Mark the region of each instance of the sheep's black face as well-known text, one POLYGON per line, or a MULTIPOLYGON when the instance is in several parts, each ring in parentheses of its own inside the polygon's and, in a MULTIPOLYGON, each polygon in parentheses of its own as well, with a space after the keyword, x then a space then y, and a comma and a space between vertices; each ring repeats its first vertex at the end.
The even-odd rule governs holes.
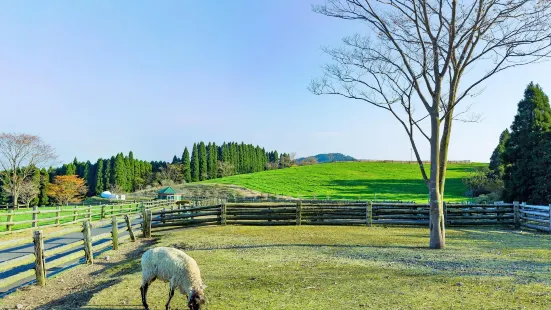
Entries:
POLYGON ((204 297, 200 294, 196 292, 194 292, 190 299, 188 303, 188 306, 190 310, 200 310, 202 305, 206 302, 205 301, 204 297))

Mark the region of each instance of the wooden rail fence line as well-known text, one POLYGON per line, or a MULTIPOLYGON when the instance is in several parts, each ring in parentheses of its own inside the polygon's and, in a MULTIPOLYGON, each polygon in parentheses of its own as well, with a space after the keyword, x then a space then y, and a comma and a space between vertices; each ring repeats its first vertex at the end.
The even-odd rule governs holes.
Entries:
MULTIPOLYGON (((131 225, 129 214, 111 215, 112 231, 91 237, 90 233, 92 224, 90 217, 84 220, 82 227, 74 227, 45 235, 40 231, 36 231, 32 237, 9 241, 0 243, 0 250, 34 242, 34 253, 0 263, 0 273, 34 262, 34 268, 19 273, 3 279, 0 283, 0 288, 6 287, 34 275, 40 285, 46 284, 46 270, 84 257, 86 263, 93 264, 94 260, 93 253, 111 246, 116 251, 119 243, 126 239, 135 240, 134 230, 141 226, 142 237, 151 237, 153 229, 180 227, 191 227, 211 225, 256 225, 263 226, 286 225, 358 225, 370 227, 376 225, 428 225, 430 212, 429 204, 410 204, 361 202, 345 203, 338 201, 325 202, 322 204, 302 201, 288 202, 240 203, 228 203, 216 199, 217 204, 209 205, 205 202, 195 203, 191 206, 176 205, 172 202, 153 202, 145 204, 135 216, 143 218, 141 224, 131 225), (75 232, 83 232, 82 240, 44 251, 43 241, 75 232), (73 249, 83 245, 83 249, 48 262, 45 259, 73 249), (119 229, 118 222, 126 222, 126 227, 119 229), (108 239, 100 244, 93 245, 97 240, 108 239), (129 231, 128 235, 118 237, 123 231, 129 231)), ((448 226, 487 225, 513 226, 518 229, 523 227, 551 233, 551 215, 550 206, 533 206, 515 202, 510 204, 483 205, 445 204, 445 221, 448 226)))
MULTIPOLYGON (((327 201, 323 203, 313 203, 309 201, 294 201, 292 202, 232 203, 225 203, 207 206, 193 207, 181 207, 154 211, 149 215, 144 217, 148 227, 147 236, 151 236, 151 229, 182 226, 186 227, 210 225, 253 225, 264 226, 287 225, 363 225, 367 226, 380 225, 416 225, 429 226, 430 205, 426 204, 411 204, 360 202, 343 203, 342 201, 327 201)), ((538 230, 550 232, 549 220, 551 216, 548 206, 529 206, 517 202, 510 204, 456 204, 446 203, 444 206, 446 226, 493 225, 533 228, 538 230)))
POLYGON ((32 210, 22 211, 18 211, 10 210, 6 213, 0 213, 0 218, 5 217, 7 221, 0 221, 0 227, 5 227, 5 231, 0 232, 0 234, 9 234, 16 231, 35 230, 39 228, 56 227, 74 224, 91 220, 101 220, 116 215, 128 215, 139 214, 144 207, 151 203, 138 203, 111 205, 103 205, 76 207, 78 206, 58 207, 55 209, 42 209, 35 206, 32 210), (31 220, 17 220, 15 217, 27 216, 31 215, 31 220), (49 216, 54 213, 56 216, 49 216), (40 215, 45 215, 41 219, 40 215))
POLYGON ((100 234, 95 236, 91 236, 91 229, 94 225, 99 226, 99 222, 93 223, 90 216, 77 222, 82 222, 82 227, 77 226, 47 234, 40 230, 35 230, 32 237, 30 237, 0 242, 0 250, 3 250, 31 243, 35 244, 33 253, 5 261, 0 263, 0 274, 34 263, 32 268, 17 273, 4 278, 0 282, 0 288, 6 288, 10 287, 14 284, 34 276, 38 285, 46 286, 47 270, 64 265, 65 264, 83 258, 86 264, 94 264, 94 253, 110 247, 114 250, 118 249, 119 244, 127 240, 135 241, 134 229, 144 229, 142 224, 132 224, 130 220, 140 218, 143 211, 150 214, 153 210, 172 205, 174 202, 158 201, 159 202, 149 203, 144 205, 138 214, 131 212, 115 215, 111 215, 111 232, 100 234), (61 237, 76 232, 82 232, 82 239, 68 244, 45 250, 44 245, 45 240, 61 237), (47 261, 48 257, 60 256, 52 261, 47 261), (124 228, 119 228, 118 224, 122 222, 126 224, 124 228), (128 235, 120 236, 121 232, 128 231, 128 235), (99 239, 104 241, 94 245, 99 239), (82 247, 75 252, 74 249, 82 247))

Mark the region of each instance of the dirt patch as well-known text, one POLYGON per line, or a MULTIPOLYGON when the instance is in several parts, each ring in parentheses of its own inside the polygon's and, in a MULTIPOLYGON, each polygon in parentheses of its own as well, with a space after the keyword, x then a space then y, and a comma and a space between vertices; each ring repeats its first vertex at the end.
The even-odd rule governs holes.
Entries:
POLYGON ((151 239, 139 239, 135 242, 128 242, 120 246, 118 251, 108 251, 97 257, 93 265, 84 265, 78 266, 48 279, 46 287, 39 287, 35 285, 24 287, 0 300, 0 309, 77 309, 87 304, 94 294, 116 284, 120 281, 119 276, 125 274, 139 271, 139 259, 143 253, 157 241, 151 239), (120 266, 127 266, 126 269, 120 269, 120 266))

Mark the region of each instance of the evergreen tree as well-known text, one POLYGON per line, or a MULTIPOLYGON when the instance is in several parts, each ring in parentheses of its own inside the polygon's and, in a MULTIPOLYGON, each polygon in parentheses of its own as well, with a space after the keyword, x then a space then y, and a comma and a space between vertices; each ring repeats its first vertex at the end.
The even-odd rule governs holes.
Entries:
POLYGON ((217 148, 216 144, 212 143, 209 142, 209 143, 206 148, 207 158, 207 171, 208 179, 213 179, 217 177, 218 170, 217 157, 217 148))
POLYGON ((109 159, 105 159, 103 162, 104 170, 103 175, 104 179, 103 184, 103 191, 108 190, 110 190, 111 178, 111 160, 109 159))
POLYGON ((205 143, 201 141, 199 145, 198 151, 199 159, 199 179, 202 181, 207 179, 207 155, 205 143))
POLYGON ((210 163, 209 176, 212 179, 217 178, 218 170, 218 149, 217 145, 213 142, 211 146, 211 149, 209 150, 210 158, 208 159, 210 163))
POLYGON ((124 189, 127 193, 128 192, 132 191, 132 177, 131 172, 132 168, 132 163, 130 162, 130 158, 127 156, 125 156, 124 159, 125 176, 124 185, 124 189))
POLYGON ((76 167, 73 162, 68 164, 64 165, 62 170, 64 175, 75 175, 76 173, 76 167))
POLYGON ((126 170, 124 158, 122 153, 119 153, 115 159, 114 168, 114 176, 115 182, 113 183, 121 189, 124 190, 126 189, 126 170))
POLYGON ((49 174, 45 168, 40 169, 40 185, 38 197, 39 200, 38 205, 43 206, 49 205, 49 198, 47 194, 49 182, 49 174))
POLYGON ((75 157, 72 164, 73 164, 73 165, 75 169, 74 172, 75 170, 74 174, 81 176, 82 174, 82 169, 79 162, 78 161, 76 157, 75 157))
POLYGON ((279 164, 279 156, 277 151, 274 151, 273 154, 273 160, 272 162, 276 164, 276 168, 279 164))
POLYGON ((171 164, 177 164, 181 162, 181 161, 175 154, 174 156, 171 164))
POLYGON ((534 181, 535 185, 531 194, 530 202, 537 204, 548 204, 551 200, 551 130, 542 134, 542 139, 534 152, 534 165, 539 168, 534 181))
POLYGON ((499 142, 492 154, 490 161, 489 168, 493 177, 501 179, 503 177, 504 169, 505 169, 503 156, 504 156, 506 144, 510 136, 509 132, 506 128, 500 135, 499 142))
POLYGON ((518 109, 511 128, 511 133, 506 145, 506 149, 503 157, 505 165, 504 181, 505 185, 504 199, 511 201, 524 201, 530 203, 534 202, 532 195, 533 190, 537 186, 536 181, 537 177, 542 173, 537 163, 541 156, 536 150, 542 150, 541 143, 544 141, 545 133, 551 130, 551 109, 548 98, 542 90, 540 86, 530 83, 524 93, 524 99, 518 103, 518 109))
POLYGON ((96 168, 95 179, 96 177, 95 186, 95 195, 99 195, 104 189, 104 162, 101 158, 97 160, 96 165, 95 163, 96 168))
POLYGON ((109 183, 105 185, 108 186, 108 190, 112 189, 111 188, 112 185, 113 187, 116 183, 115 178, 115 167, 116 157, 114 156, 113 155, 110 159, 110 176, 109 183))
MULTIPOLYGON (((32 182, 36 189, 40 190, 41 177, 40 170, 37 168, 33 171, 32 182)), ((35 206, 39 205, 39 201, 40 199, 38 193, 37 196, 31 201, 29 205, 31 206, 35 206)))
POLYGON ((199 181, 199 156, 196 143, 194 143, 192 150, 190 165, 191 167, 191 178, 192 182, 195 182, 199 181))
POLYGON ((182 157, 183 164, 184 168, 184 179, 186 183, 190 183, 192 179, 191 176, 191 170, 190 155, 188 150, 186 146, 185 148, 182 157))
POLYGON ((129 172, 130 191, 135 191, 136 189, 135 185, 136 175, 136 162, 137 162, 134 158, 133 153, 134 152, 130 151, 128 156, 130 165, 128 168, 129 169, 128 174, 129 172))

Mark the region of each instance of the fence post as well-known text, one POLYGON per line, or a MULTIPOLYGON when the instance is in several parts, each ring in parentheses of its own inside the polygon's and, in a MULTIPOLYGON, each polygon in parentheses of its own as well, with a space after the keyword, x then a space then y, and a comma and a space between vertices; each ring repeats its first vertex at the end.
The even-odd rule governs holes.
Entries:
POLYGON ((143 238, 146 238, 147 236, 147 209, 145 208, 143 208, 142 213, 142 230, 143 238))
POLYGON ((146 228, 147 236, 145 237, 150 238, 151 238, 151 234, 152 216, 152 210, 147 210, 146 216, 147 218, 147 224, 146 228))
POLYGON ((165 214, 164 212, 166 211, 166 207, 165 209, 163 206, 161 215, 162 223, 165 223, 164 217, 165 219, 165 214))
POLYGON ((92 216, 92 207, 90 204, 88 207, 88 218, 91 222, 92 216))
POLYGON ((372 225, 372 208, 373 206, 372 201, 370 201, 367 203, 366 210, 366 223, 367 227, 371 227, 372 225))
POLYGON ((33 206, 32 221, 32 227, 34 228, 38 226, 37 217, 38 219, 38 206, 33 206))
POLYGON ((8 214, 6 228, 7 231, 11 231, 12 230, 12 226, 11 222, 13 221, 14 210, 13 209, 8 211, 8 214))
POLYGON ((518 201, 514 201, 513 203, 514 211, 514 227, 515 229, 519 229, 521 225, 520 218, 520 206, 518 201))
POLYGON ((117 218, 116 216, 112 216, 112 236, 113 250, 118 250, 118 229, 117 218))
POLYGON ((74 208, 73 215, 73 222, 74 222, 76 221, 78 216, 77 215, 77 209, 76 211, 77 206, 76 205, 72 208, 74 208))
POLYGON ((125 220, 126 224, 127 224, 127 228, 130 238, 132 242, 135 242, 135 237, 134 233, 132 229, 131 223, 128 215, 126 215, 124 216, 125 220))
POLYGON ((57 211, 56 214, 56 226, 59 226, 60 224, 61 208, 61 206, 57 206, 56 211, 57 211))
POLYGON ((84 247, 86 264, 93 264, 93 250, 91 234, 91 228, 90 221, 83 221, 83 233, 84 247))
POLYGON ((298 201, 296 207, 296 225, 299 226, 301 225, 302 207, 302 202, 300 201, 298 201))
POLYGON ((225 203, 224 202, 221 206, 221 225, 226 225, 227 213, 227 207, 225 203))
POLYGON ((46 282, 46 275, 45 262, 44 253, 43 234, 42 230, 34 231, 33 239, 34 245, 34 252, 36 260, 35 261, 35 270, 37 285, 41 286, 45 286, 46 282))
POLYGON ((105 206, 103 205, 101 205, 101 219, 104 219, 105 217, 105 206))

